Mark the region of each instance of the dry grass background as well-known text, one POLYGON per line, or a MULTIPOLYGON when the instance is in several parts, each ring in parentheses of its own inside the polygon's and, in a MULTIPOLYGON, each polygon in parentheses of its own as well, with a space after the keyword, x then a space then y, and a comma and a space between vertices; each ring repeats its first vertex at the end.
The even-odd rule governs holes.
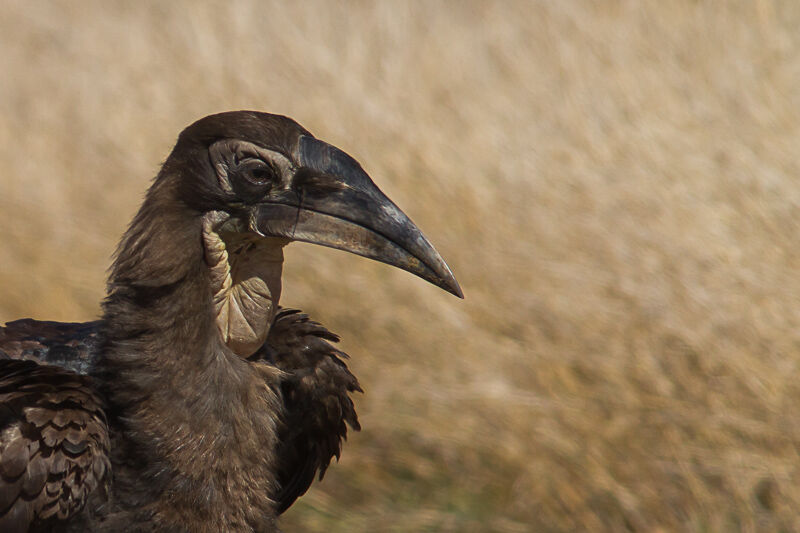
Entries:
POLYGON ((180 129, 202 115, 248 107, 286 114, 358 158, 384 190, 421 226, 452 266, 467 295, 462 302, 404 273, 345 254, 301 244, 288 248, 284 304, 303 308, 339 333, 367 392, 358 402, 365 431, 351 437, 340 464, 286 515, 286 531, 800 531, 800 230, 800 2, 354 2, 40 2, 5 0, 0 16, 0 247, 0 321, 24 316, 83 321, 97 316, 110 254, 180 129))

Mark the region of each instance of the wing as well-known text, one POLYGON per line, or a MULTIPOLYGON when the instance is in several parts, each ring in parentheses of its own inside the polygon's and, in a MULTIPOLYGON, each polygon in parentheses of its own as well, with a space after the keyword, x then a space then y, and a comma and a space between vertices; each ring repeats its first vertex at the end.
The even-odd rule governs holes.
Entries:
POLYGON ((0 360, 0 532, 25 532, 31 524, 70 517, 82 509, 91 493, 99 488, 106 490, 110 472, 108 430, 101 400, 93 390, 90 378, 64 369, 22 360, 0 360))
POLYGON ((318 471, 321 480, 334 455, 338 460, 341 450, 341 441, 346 438, 348 424, 355 431, 361 430, 350 394, 355 391, 363 392, 356 378, 348 369, 344 361, 347 355, 333 347, 329 342, 337 342, 340 338, 297 310, 281 309, 275 319, 264 348, 255 355, 268 359, 285 373, 281 388, 285 409, 279 436, 278 465, 279 492, 272 498, 277 502, 278 513, 284 512, 296 499, 307 491, 318 471))
POLYGON ((100 342, 98 332, 102 321, 82 323, 63 323, 22 319, 7 323, 5 327, 0 327, 0 359, 18 359, 31 360, 68 369, 80 374, 88 374, 94 364, 100 342))

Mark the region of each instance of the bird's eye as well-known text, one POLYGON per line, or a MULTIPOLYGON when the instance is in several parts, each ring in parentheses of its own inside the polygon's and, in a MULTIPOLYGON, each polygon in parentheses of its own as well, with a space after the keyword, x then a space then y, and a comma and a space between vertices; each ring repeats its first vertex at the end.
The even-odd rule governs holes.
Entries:
POLYGON ((260 185, 268 183, 272 178, 274 174, 271 170, 265 167, 258 167, 250 170, 249 174, 246 175, 248 179, 255 184, 260 185))
POLYGON ((242 161, 239 165, 239 169, 243 177, 252 184, 257 186, 268 185, 275 179, 276 174, 275 170, 272 166, 260 159, 249 159, 242 161))
POLYGON ((247 202, 257 201, 270 190, 272 186, 278 179, 278 173, 274 167, 269 163, 259 158, 248 158, 237 161, 230 173, 230 182, 237 195, 243 200, 247 202))

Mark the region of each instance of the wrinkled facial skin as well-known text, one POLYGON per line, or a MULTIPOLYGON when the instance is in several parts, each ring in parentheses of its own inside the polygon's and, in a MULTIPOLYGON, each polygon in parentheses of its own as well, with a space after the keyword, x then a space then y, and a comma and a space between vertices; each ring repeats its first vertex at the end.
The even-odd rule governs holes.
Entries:
POLYGON ((235 194, 238 200, 253 203, 263 199, 265 195, 275 188, 289 189, 291 178, 297 169, 296 165, 284 155, 276 151, 260 147, 250 142, 232 139, 226 139, 215 143, 209 147, 209 154, 221 187, 224 191, 235 194))

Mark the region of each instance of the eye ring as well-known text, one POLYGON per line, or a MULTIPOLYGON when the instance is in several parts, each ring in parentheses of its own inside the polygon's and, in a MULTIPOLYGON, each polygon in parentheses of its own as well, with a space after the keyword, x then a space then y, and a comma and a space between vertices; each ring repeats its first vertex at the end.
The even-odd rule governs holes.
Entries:
POLYGON ((237 169, 241 174, 250 184, 261 187, 273 183, 277 175, 275 168, 270 164, 259 158, 248 158, 240 162, 237 169))

